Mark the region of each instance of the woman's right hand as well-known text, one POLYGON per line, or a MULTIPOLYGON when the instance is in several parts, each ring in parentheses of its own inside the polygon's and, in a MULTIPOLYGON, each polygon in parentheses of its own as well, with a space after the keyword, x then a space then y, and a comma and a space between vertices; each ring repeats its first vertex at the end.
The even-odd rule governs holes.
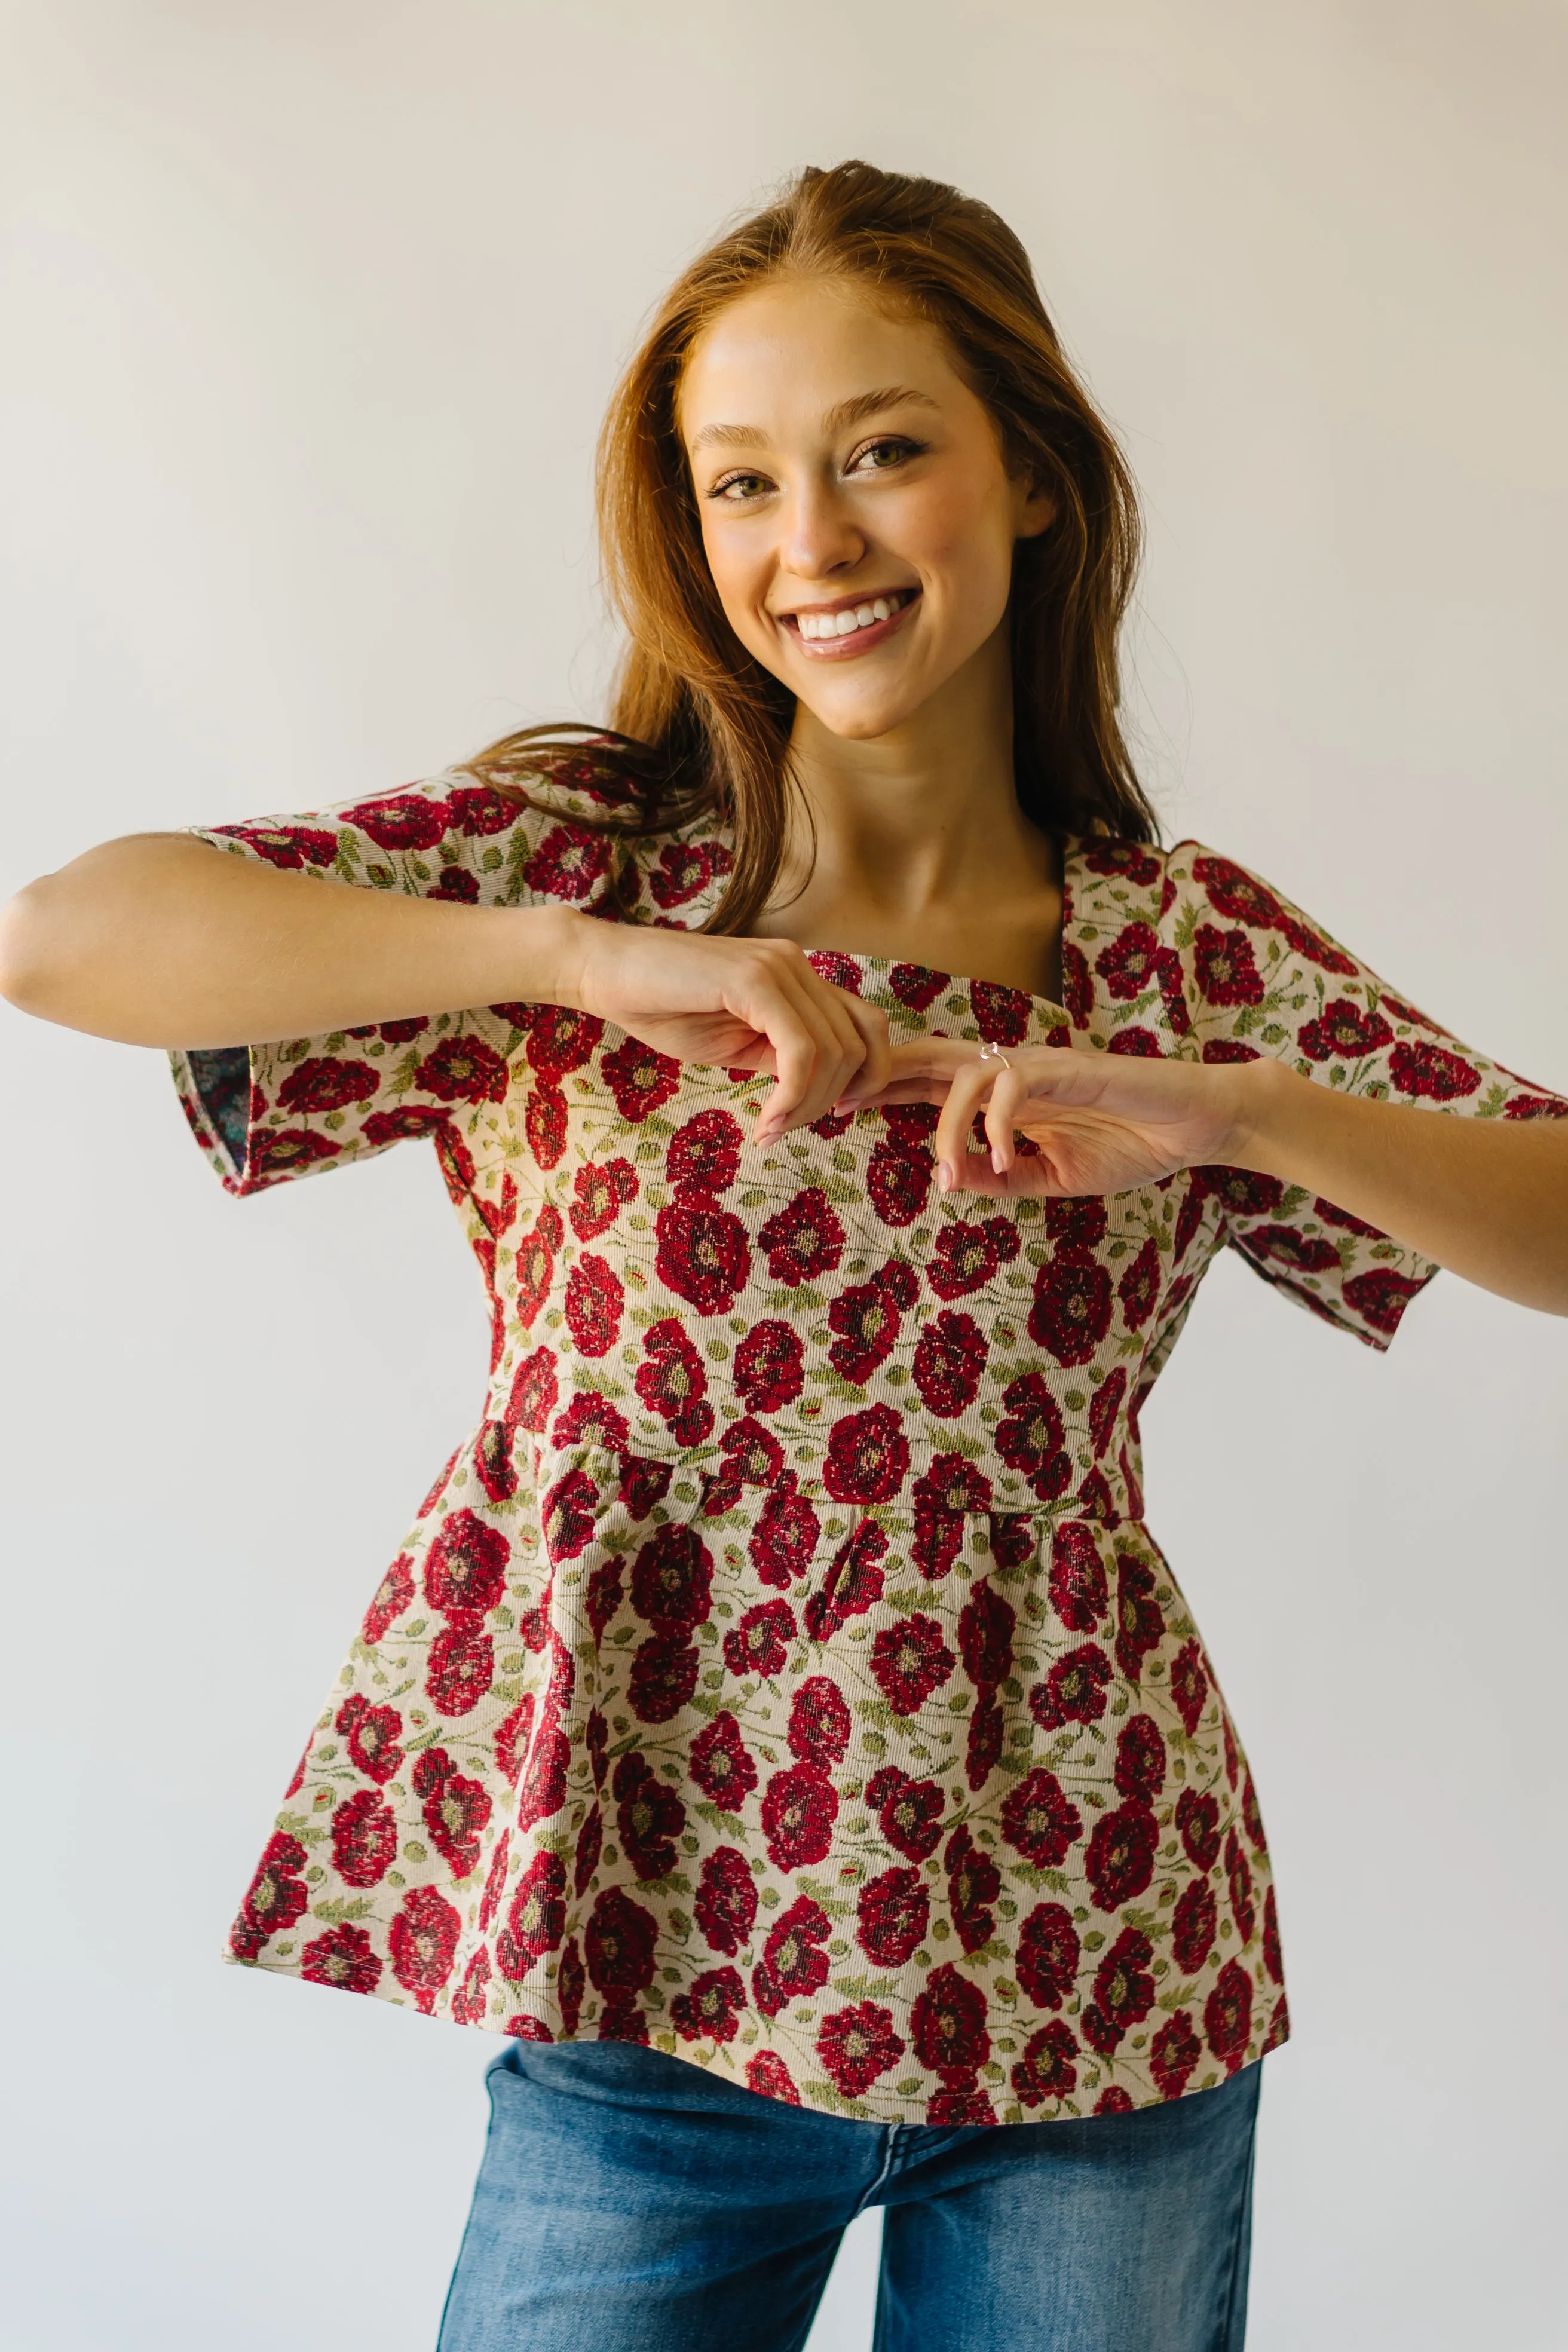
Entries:
POLYGON ((889 1081, 892 1056, 885 1015, 848 992, 822 979, 795 942, 775 939, 715 937, 581 917, 563 979, 571 1003, 616 1024, 673 1059, 768 1073, 776 1080, 757 1118, 753 1140, 763 1145, 832 1111, 852 1082, 857 1095, 878 1093, 889 1081))

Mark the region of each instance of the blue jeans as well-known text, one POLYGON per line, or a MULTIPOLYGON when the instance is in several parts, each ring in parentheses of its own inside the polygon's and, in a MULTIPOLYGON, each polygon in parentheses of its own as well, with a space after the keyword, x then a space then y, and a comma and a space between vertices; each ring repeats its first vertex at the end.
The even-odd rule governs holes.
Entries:
POLYGON ((626 2043, 513 2044, 489 2071, 492 2124, 438 2343, 447 2352, 800 2352, 845 2226, 868 2204, 886 2208, 875 2352, 1241 2352, 1245 2331, 1254 2131, 1261 2067, 1251 2065, 1217 2088, 1131 2113, 1078 2121, 960 2127, 873 2124, 791 2106, 742 2089, 691 2063, 626 2043))

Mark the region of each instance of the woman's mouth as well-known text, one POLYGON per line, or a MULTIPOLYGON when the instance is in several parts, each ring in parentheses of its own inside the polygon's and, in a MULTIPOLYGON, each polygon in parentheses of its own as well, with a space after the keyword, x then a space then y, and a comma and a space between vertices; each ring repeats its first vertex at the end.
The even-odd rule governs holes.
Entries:
POLYGON ((904 587, 826 607, 806 608, 780 616, 784 625, 792 629, 811 658, 840 658, 871 649, 890 636, 920 597, 920 589, 904 587))

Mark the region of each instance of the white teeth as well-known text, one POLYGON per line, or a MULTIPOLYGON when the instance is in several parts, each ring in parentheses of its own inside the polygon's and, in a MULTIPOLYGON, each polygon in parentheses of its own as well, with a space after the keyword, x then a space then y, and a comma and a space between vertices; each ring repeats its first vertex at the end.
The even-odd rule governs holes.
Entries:
POLYGON ((795 616, 800 635, 809 641, 840 637, 886 620, 901 608, 907 598, 906 592, 895 592, 892 599, 881 597, 834 614, 802 612, 795 616))

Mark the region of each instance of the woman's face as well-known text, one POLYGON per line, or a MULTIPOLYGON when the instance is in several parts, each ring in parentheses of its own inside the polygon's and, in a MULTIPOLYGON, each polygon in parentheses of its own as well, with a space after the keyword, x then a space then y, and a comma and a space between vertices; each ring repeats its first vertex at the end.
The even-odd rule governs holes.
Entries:
POLYGON ((697 340, 681 384, 678 420, 691 467, 709 565, 727 618, 742 643, 835 735, 866 740, 904 724, 992 639, 1006 611, 1016 540, 1047 527, 1052 502, 1008 476, 992 417, 958 373, 945 339, 934 326, 886 313, 844 280, 782 279, 741 297, 697 340))

